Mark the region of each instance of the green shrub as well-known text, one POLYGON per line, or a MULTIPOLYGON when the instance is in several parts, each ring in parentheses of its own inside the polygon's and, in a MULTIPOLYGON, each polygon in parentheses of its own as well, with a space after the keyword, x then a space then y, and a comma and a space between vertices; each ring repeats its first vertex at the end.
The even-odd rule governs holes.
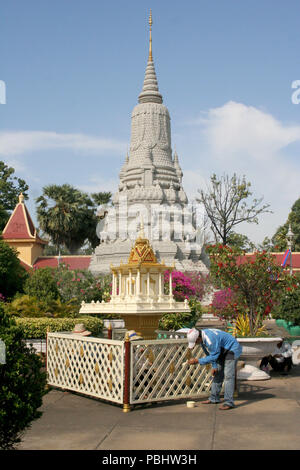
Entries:
POLYGON ((190 312, 174 313, 169 313, 164 315, 159 321, 159 328, 168 331, 173 330, 177 330, 185 327, 190 328, 194 327, 197 322, 201 316, 202 312, 201 305, 197 299, 194 298, 189 300, 190 312))
POLYGON ((300 287, 293 288, 287 288, 281 298, 279 303, 276 307, 272 313, 272 317, 275 319, 282 319, 296 326, 300 324, 300 287))
POLYGON ((23 292, 23 287, 24 283, 28 276, 26 271, 20 263, 16 250, 12 248, 4 241, 0 240, 0 293, 6 298, 12 298, 16 292, 23 292))
POLYGON ((57 283, 54 276, 55 269, 48 267, 35 270, 31 275, 26 281, 24 285, 24 293, 31 297, 34 297, 40 301, 47 303, 60 298, 57 283))
POLYGON ((23 317, 34 317, 43 316, 45 312, 41 312, 40 305, 35 297, 30 297, 27 295, 17 295, 11 303, 8 303, 4 305, 5 312, 10 315, 18 316, 23 317))
POLYGON ((22 433, 30 424, 35 419, 41 416, 41 412, 36 410, 42 405, 42 397, 45 393, 46 379, 46 373, 42 371, 42 362, 38 355, 35 354, 34 350, 26 347, 23 334, 22 329, 15 325, 15 322, 5 314, 0 304, 0 337, 4 341, 6 348, 6 364, 0 366, 0 449, 13 449, 21 439, 22 433))
POLYGON ((25 339, 45 339, 47 334, 47 329, 51 332, 63 332, 73 330, 74 326, 79 323, 83 323, 87 330, 91 331, 93 336, 97 336, 101 333, 103 326, 103 322, 101 319, 90 316, 83 316, 85 317, 73 318, 15 318, 16 323, 21 329, 25 339))
POLYGON ((111 275, 106 275, 94 276, 89 270, 69 270, 63 263, 59 267, 54 270, 54 274, 59 293, 63 302, 67 302, 72 299, 77 301, 78 305, 80 305, 82 301, 89 302, 93 300, 96 302, 102 300, 106 301, 110 298, 111 284, 111 275))
POLYGON ((79 315, 79 307, 76 302, 71 301, 63 304, 60 299, 43 301, 44 300, 39 300, 35 297, 31 297, 28 295, 17 295, 11 303, 8 303, 4 306, 6 313, 12 316, 25 317, 53 317, 57 318, 64 317, 74 318, 79 315))

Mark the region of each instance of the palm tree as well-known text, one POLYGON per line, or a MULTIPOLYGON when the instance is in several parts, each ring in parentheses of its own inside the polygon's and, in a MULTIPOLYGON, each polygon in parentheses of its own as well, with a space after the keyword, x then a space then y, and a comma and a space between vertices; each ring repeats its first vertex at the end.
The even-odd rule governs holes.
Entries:
POLYGON ((95 204, 88 195, 67 184, 61 186, 55 185, 50 185, 43 188, 43 195, 36 199, 37 207, 37 215, 40 228, 50 237, 57 250, 63 245, 67 247, 71 254, 76 253, 78 249, 82 246, 87 238, 89 238, 92 224, 90 220, 95 220, 95 204))

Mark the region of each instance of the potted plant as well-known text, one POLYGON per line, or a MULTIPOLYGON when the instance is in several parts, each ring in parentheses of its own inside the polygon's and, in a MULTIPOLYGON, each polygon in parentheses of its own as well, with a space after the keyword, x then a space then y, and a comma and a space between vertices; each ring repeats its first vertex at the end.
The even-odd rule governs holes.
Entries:
POLYGON ((212 279, 216 286, 223 289, 230 289, 230 295, 225 309, 221 311, 223 318, 232 322, 232 332, 243 347, 243 352, 241 358, 248 362, 246 366, 240 373, 240 378, 251 380, 269 379, 269 375, 255 367, 257 360, 272 352, 280 338, 269 336, 264 327, 263 322, 269 315, 283 287, 285 275, 277 264, 273 256, 265 251, 255 253, 247 258, 242 250, 219 244, 206 247, 210 257, 212 279))

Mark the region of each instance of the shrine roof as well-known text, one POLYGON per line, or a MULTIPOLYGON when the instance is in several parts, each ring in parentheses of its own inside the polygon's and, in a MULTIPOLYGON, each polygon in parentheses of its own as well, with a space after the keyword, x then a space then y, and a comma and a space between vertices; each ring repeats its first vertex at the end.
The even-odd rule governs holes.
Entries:
POLYGON ((47 242, 41 239, 38 235, 35 227, 33 223, 30 215, 25 204, 23 195, 20 195, 19 202, 16 206, 7 223, 2 233, 2 238, 5 240, 33 240, 41 242, 46 244, 47 242))

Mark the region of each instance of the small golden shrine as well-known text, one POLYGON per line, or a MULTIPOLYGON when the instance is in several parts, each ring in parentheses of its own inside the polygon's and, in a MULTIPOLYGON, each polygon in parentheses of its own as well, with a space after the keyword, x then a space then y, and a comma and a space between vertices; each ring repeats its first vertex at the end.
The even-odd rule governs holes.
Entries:
POLYGON ((112 279, 112 289, 111 300, 105 303, 103 302, 82 303, 80 313, 92 314, 93 313, 115 313, 125 320, 125 327, 129 330, 133 329, 137 331, 146 339, 152 339, 156 337, 155 330, 158 329, 158 322, 162 315, 166 313, 176 313, 189 311, 188 302, 176 302, 172 294, 172 272, 176 265, 168 266, 163 262, 159 264, 150 243, 144 234, 144 228, 142 223, 140 232, 130 253, 127 264, 121 262, 119 266, 115 266, 111 265, 112 279), (165 274, 167 270, 169 273, 169 281, 168 294, 164 294, 165 274))

